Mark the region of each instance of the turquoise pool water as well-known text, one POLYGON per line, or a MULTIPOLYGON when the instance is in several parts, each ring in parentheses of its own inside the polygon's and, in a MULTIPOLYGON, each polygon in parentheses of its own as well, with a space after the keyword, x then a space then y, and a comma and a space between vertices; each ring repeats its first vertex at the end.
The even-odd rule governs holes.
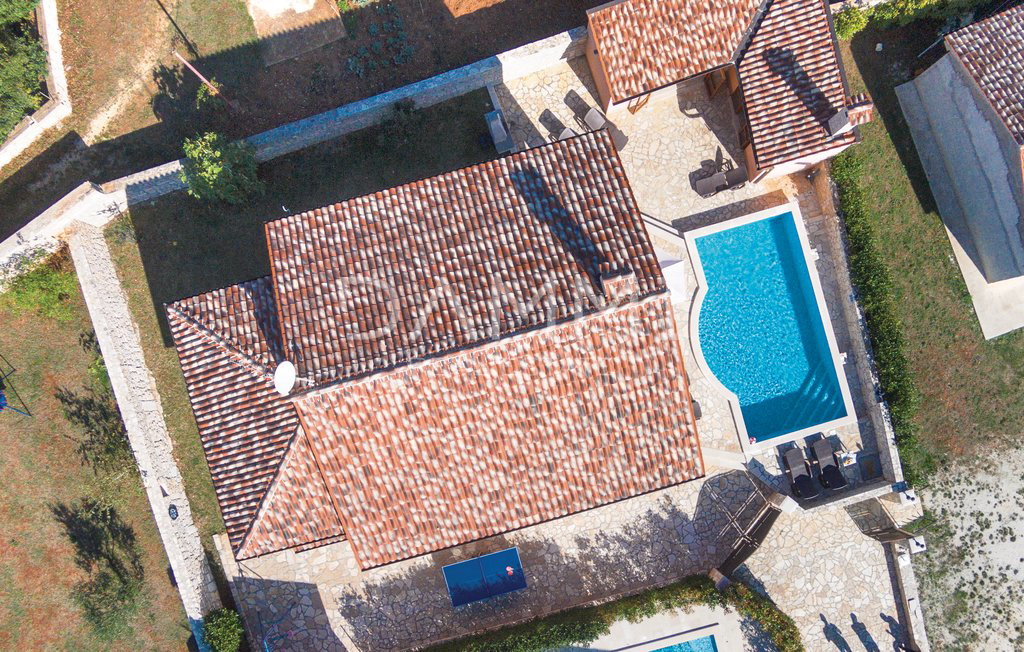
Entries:
POLYGON ((654 652, 719 652, 713 635, 704 637, 657 650, 654 652))
POLYGON ((793 215, 789 212, 698 237, 694 240, 708 287, 700 311, 698 328, 701 348, 707 365, 722 384, 737 395, 748 435, 760 442, 847 416, 845 404, 793 215))

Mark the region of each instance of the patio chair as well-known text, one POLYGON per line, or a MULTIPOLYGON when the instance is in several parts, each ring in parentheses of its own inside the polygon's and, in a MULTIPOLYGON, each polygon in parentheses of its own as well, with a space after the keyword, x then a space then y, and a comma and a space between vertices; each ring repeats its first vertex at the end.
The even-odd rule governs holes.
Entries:
POLYGON ((811 448, 812 454, 819 470, 819 481, 826 489, 837 490, 847 486, 847 481, 842 471, 839 459, 831 443, 823 437, 813 442, 811 448))
POLYGON ((800 447, 794 447, 784 451, 783 458, 786 473, 795 496, 805 500, 817 497, 821 493, 812 478, 811 467, 800 447))
POLYGON ((605 116, 595 108, 590 108, 584 116, 583 121, 591 130, 596 131, 608 126, 608 122, 605 116))
POLYGON ((718 172, 710 176, 698 179, 694 183, 695 190, 702 198, 708 198, 727 188, 727 177, 725 172, 718 172))

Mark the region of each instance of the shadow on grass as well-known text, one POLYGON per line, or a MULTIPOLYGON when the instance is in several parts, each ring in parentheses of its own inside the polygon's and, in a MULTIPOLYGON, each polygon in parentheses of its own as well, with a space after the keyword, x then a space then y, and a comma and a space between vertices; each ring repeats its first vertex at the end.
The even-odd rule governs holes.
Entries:
POLYGON ((171 343, 162 307, 164 303, 269 274, 269 264, 263 226, 268 221, 481 162, 496 157, 483 116, 491 107, 487 92, 481 89, 424 110, 416 132, 397 138, 387 126, 372 127, 274 160, 260 167, 260 176, 266 186, 265 194, 242 206, 205 203, 180 192, 131 208, 130 216, 157 318, 160 322, 166 346, 171 343))
POLYGON ((132 462, 130 449, 124 424, 113 396, 105 392, 98 392, 91 388, 76 392, 62 386, 56 391, 55 396, 62 408, 66 419, 84 434, 79 438, 68 437, 76 443, 76 452, 81 459, 82 463, 92 467, 94 472, 114 470, 132 462))
POLYGON ((910 180, 916 196, 925 213, 937 216, 937 209, 923 168, 895 92, 895 87, 907 82, 938 59, 945 52, 941 45, 933 48, 923 57, 917 58, 935 39, 940 24, 933 21, 919 21, 904 27, 884 29, 869 25, 851 40, 851 50, 859 71, 875 104, 876 111, 891 139, 910 180), (881 52, 875 49, 878 43, 884 44, 881 52))

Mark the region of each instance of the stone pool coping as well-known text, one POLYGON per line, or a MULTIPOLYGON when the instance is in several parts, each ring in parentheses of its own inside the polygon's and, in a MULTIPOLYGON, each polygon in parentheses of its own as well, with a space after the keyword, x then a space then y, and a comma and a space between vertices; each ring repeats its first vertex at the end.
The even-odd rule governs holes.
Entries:
POLYGON ((843 426, 858 423, 850 390, 844 373, 845 361, 839 350, 820 279, 815 267, 816 252, 811 248, 804 221, 797 202, 792 202, 714 224, 687 231, 682 234, 687 248, 698 286, 691 308, 691 313, 688 325, 690 345, 698 365, 709 381, 726 396, 739 436, 741 449, 748 459, 783 444, 788 443, 818 432, 826 432, 843 426), (752 441, 748 433, 737 395, 725 386, 712 371, 703 354, 699 336, 699 316, 708 287, 703 265, 696 247, 696 240, 701 237, 788 213, 792 214, 811 284, 846 411, 846 416, 777 436, 762 442, 752 441))

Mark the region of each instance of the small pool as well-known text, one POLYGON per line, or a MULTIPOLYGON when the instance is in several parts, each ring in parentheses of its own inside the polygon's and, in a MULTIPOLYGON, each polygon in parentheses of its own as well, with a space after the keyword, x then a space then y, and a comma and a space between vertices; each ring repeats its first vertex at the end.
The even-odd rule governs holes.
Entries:
POLYGON ((653 652, 718 652, 714 636, 710 635, 702 638, 692 640, 656 650, 653 652))
POLYGON ((708 369, 726 389, 736 395, 742 416, 741 437, 745 428, 744 443, 760 443, 786 436, 793 438, 848 421, 853 413, 848 390, 815 271, 812 277, 808 248, 797 208, 792 205, 781 210, 742 218, 692 232, 687 238, 696 255, 695 266, 704 295, 699 307, 698 324, 699 351, 708 369))

